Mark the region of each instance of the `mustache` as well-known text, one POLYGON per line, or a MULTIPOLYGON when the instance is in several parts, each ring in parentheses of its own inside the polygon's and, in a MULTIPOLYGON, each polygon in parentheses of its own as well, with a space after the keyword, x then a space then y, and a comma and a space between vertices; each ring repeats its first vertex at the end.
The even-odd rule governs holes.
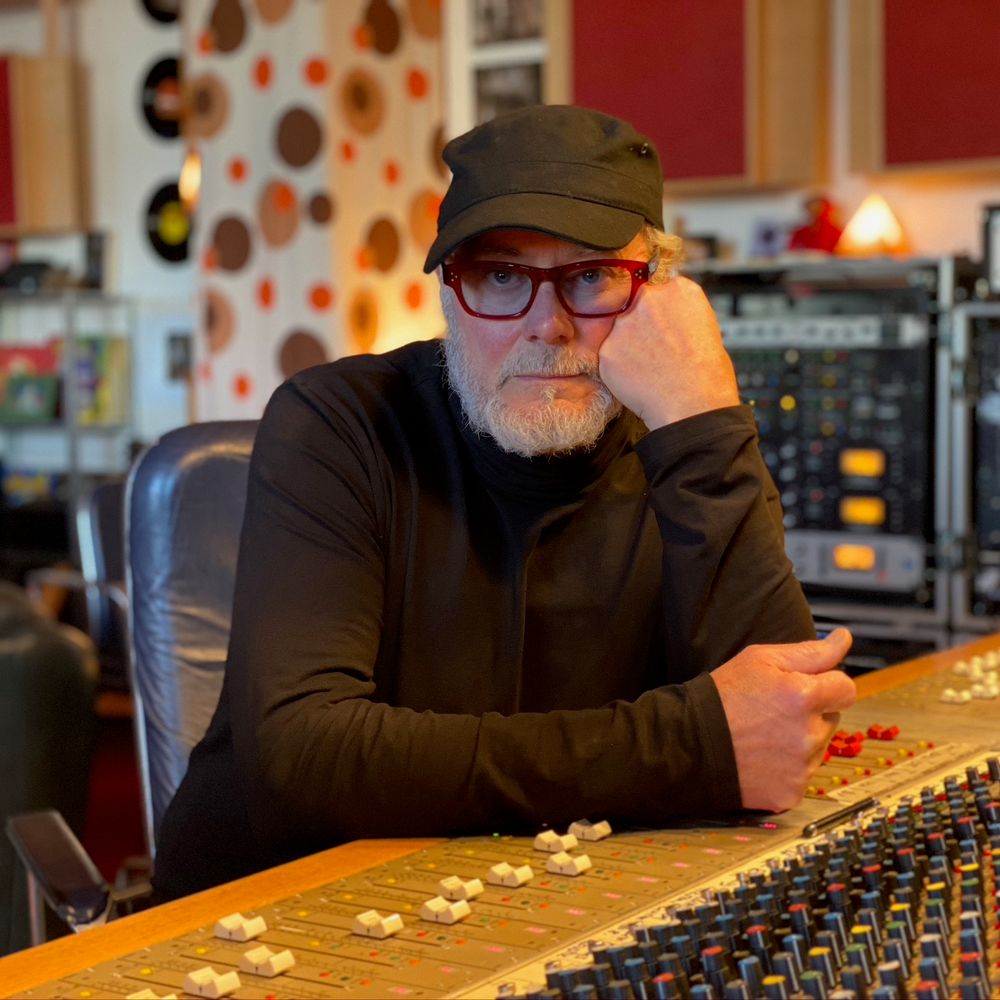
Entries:
POLYGON ((512 377, 520 375, 546 375, 561 376, 586 375, 602 385, 599 375, 599 360, 596 352, 578 352, 566 347, 555 347, 544 344, 524 343, 504 360, 497 374, 497 388, 501 387, 512 377))

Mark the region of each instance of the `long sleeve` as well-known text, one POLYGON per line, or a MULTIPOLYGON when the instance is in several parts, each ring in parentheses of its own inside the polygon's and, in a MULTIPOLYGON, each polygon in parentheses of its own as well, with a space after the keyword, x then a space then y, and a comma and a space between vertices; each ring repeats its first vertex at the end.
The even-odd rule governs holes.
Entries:
POLYGON ((710 671, 748 643, 804 639, 813 633, 808 611, 781 548, 780 512, 745 410, 718 410, 648 434, 630 413, 612 424, 593 453, 562 461, 511 459, 464 428, 442 381, 436 344, 412 344, 389 355, 351 359, 303 373, 277 391, 260 425, 251 466, 225 683, 217 712, 161 825, 155 881, 163 898, 185 894, 347 839, 369 836, 443 835, 564 825, 583 816, 651 827, 739 808, 738 778, 725 715, 710 671))
MULTIPOLYGON (((380 676, 380 650, 422 636, 386 636, 386 598, 407 554, 390 540, 391 509, 405 500, 385 483, 400 480, 397 458, 333 409, 319 407, 301 388, 287 387, 276 396, 260 429, 251 472, 227 677, 235 748, 253 827, 262 842, 286 850, 293 841, 320 842, 374 835, 448 834, 467 830, 563 823, 587 814, 655 825, 694 811, 713 812, 738 806, 732 750, 714 683, 690 668, 687 683, 659 686, 635 698, 593 708, 505 714, 487 710, 472 713, 393 705, 380 676)), ((734 601, 732 592, 745 564, 731 548, 750 544, 749 563, 755 565, 781 540, 753 467, 727 481, 730 458, 720 441, 738 452, 746 446, 725 426, 664 449, 651 484, 657 511, 675 506, 673 522, 662 527, 670 573, 665 592, 671 623, 695 614, 692 628, 668 637, 670 656, 682 656, 688 640, 719 650, 712 627, 725 621, 726 643, 776 637, 785 626, 763 627, 753 601, 734 601), (682 593, 700 559, 697 594, 682 593), (720 451, 721 472, 704 459, 713 446, 720 451), (746 610, 752 614, 747 623, 731 622, 746 610)), ((445 549, 430 573, 401 586, 451 588, 451 555, 445 549)), ((470 672, 487 669, 470 644, 463 662, 446 668, 470 672)), ((471 603, 461 610, 474 618, 501 612, 471 603)), ((383 439, 405 433, 401 427, 377 430, 383 439)), ((427 663, 428 675, 443 665, 427 663)))
POLYGON ((682 676, 692 676, 720 665, 750 643, 779 643, 815 638, 811 614, 785 550, 779 497, 756 444, 756 429, 750 409, 739 405, 703 414, 653 431, 635 446, 650 484, 650 498, 663 540, 663 597, 670 660, 682 676))

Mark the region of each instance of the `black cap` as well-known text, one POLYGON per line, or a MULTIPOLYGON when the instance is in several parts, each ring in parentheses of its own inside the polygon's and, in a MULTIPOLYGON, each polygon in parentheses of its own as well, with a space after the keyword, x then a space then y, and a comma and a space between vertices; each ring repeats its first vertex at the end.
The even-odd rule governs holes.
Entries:
POLYGON ((494 228, 521 228, 535 230, 597 249, 618 249, 633 240, 645 222, 663 228, 663 177, 659 157, 651 141, 622 120, 581 107, 535 105, 499 116, 450 141, 442 153, 454 176, 439 210, 438 235, 429 251, 423 270, 429 274, 462 242, 494 228))

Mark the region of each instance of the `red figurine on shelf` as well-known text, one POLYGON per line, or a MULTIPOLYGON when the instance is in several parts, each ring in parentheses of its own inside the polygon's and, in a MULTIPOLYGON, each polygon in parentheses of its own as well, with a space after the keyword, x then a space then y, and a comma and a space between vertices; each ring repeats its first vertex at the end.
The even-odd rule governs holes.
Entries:
POLYGON ((793 230, 789 237, 788 250, 818 250, 832 254, 844 228, 837 221, 837 208, 830 199, 821 195, 808 197, 803 206, 809 217, 805 224, 793 230))

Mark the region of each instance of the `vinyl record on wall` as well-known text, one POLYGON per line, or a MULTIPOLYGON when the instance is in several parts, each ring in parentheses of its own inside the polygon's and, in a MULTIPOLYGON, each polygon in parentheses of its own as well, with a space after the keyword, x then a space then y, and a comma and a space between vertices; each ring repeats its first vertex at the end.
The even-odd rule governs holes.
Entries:
POLYGON ((159 60, 153 65, 147 74, 141 90, 141 102, 143 115, 147 123, 156 134, 165 138, 175 138, 179 135, 182 98, 179 80, 179 64, 177 58, 168 57, 159 60))
POLYGON ((182 0, 141 0, 144 9, 156 21, 164 24, 177 22, 179 16, 182 0))
POLYGON ((188 257, 189 239, 191 232, 191 220, 181 201, 179 190, 176 181, 162 185, 155 193, 149 202, 146 214, 145 229, 151 245, 156 253, 167 262, 174 263, 185 261, 188 257))

